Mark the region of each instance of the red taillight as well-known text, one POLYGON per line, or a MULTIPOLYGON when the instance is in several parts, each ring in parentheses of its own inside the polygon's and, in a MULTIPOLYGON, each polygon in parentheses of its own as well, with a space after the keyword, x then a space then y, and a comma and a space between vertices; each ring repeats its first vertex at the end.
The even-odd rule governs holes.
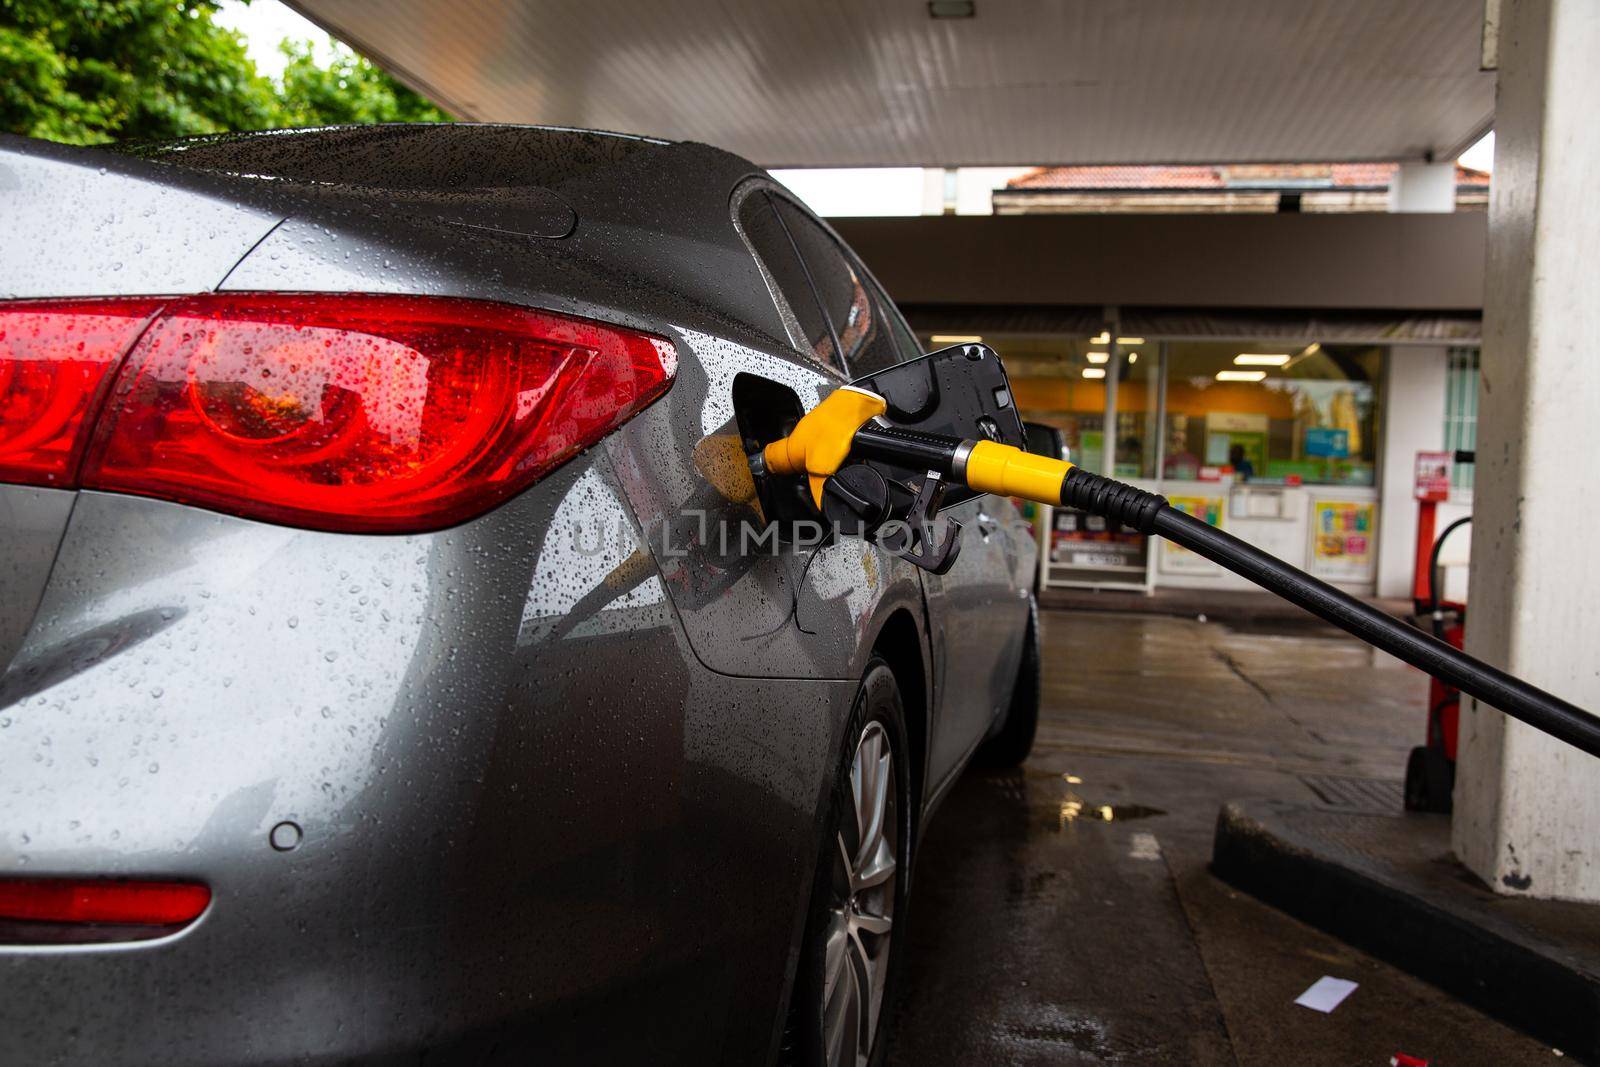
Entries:
POLYGON ((160 302, 147 299, 32 301, 0 305, 0 481, 45 486, 71 487, 89 419, 119 357, 128 349, 160 302))
POLYGON ((82 486, 154 496, 268 520, 339 531, 419 531, 459 523, 510 497, 632 416, 668 389, 676 369, 676 349, 664 339, 595 322, 517 307, 460 299, 354 294, 216 294, 171 303, 134 348, 106 403, 81 468, 82 486))
POLYGON ((212 898, 208 886, 181 882, 58 879, 42 878, 38 879, 0 879, 0 920, 64 924, 94 923, 151 926, 174 926, 191 922, 203 912, 212 898))

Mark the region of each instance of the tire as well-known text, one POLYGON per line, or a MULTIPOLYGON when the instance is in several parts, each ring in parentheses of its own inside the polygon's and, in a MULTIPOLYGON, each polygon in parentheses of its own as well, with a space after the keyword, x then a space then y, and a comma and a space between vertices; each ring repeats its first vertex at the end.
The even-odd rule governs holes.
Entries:
POLYGON ((780 1061, 805 1067, 878 1067, 887 1055, 903 935, 911 837, 911 779, 902 700, 894 676, 884 660, 874 657, 868 664, 853 707, 830 797, 780 1061), (878 842, 862 849, 861 820, 878 810, 881 833, 866 832, 878 842), (882 807, 872 804, 874 782, 882 782, 882 807))
POLYGON ((985 741, 974 756, 975 762, 988 767, 1009 768, 1021 765, 1031 753, 1037 727, 1041 693, 1040 666, 1041 660, 1038 633, 1036 601, 1030 598, 1029 616, 1022 655, 1010 704, 1000 730, 985 741))

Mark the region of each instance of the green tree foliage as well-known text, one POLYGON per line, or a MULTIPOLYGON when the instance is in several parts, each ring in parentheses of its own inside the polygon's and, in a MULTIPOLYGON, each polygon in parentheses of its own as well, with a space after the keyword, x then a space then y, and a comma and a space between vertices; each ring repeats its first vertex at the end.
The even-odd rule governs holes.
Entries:
POLYGON ((391 122, 447 122, 449 117, 426 99, 402 85, 364 57, 342 49, 327 68, 318 65, 307 42, 284 41, 279 48, 290 58, 284 73, 280 115, 281 126, 391 122))
POLYGON ((257 71, 238 35, 214 23, 215 0, 0 0, 0 130, 76 143, 95 143, 119 139, 160 139, 213 132, 346 122, 439 121, 448 116, 363 58, 341 51, 329 68, 319 67, 308 45, 284 43, 291 60, 281 88, 257 71))

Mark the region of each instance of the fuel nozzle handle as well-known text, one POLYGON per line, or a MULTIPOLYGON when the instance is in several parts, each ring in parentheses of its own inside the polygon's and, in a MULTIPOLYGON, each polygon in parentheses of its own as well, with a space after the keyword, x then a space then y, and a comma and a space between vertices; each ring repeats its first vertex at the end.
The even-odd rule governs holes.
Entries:
POLYGON ((778 475, 806 475, 814 504, 820 509, 826 480, 837 472, 849 457, 857 431, 875 417, 883 415, 887 409, 887 402, 878 394, 852 386, 842 386, 827 396, 801 418, 787 436, 767 444, 762 453, 765 471, 778 475))

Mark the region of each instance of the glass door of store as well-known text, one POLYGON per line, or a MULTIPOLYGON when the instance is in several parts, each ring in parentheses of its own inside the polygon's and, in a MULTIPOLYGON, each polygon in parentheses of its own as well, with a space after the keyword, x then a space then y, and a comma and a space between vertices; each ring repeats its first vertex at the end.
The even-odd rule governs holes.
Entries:
MULTIPOLYGON (((1100 421, 1104 428, 1098 453, 1075 459, 1083 467, 1149 488, 1159 464, 1160 442, 1161 365, 1159 348, 1142 337, 1123 335, 1110 328, 1089 339, 1083 352, 1084 362, 1076 371, 1084 380, 1102 382, 1100 421)), ((1149 539, 1133 531, 1110 528, 1103 519, 1066 509, 1052 509, 1050 534, 1042 583, 1051 586, 1149 590, 1150 584, 1149 539)))

